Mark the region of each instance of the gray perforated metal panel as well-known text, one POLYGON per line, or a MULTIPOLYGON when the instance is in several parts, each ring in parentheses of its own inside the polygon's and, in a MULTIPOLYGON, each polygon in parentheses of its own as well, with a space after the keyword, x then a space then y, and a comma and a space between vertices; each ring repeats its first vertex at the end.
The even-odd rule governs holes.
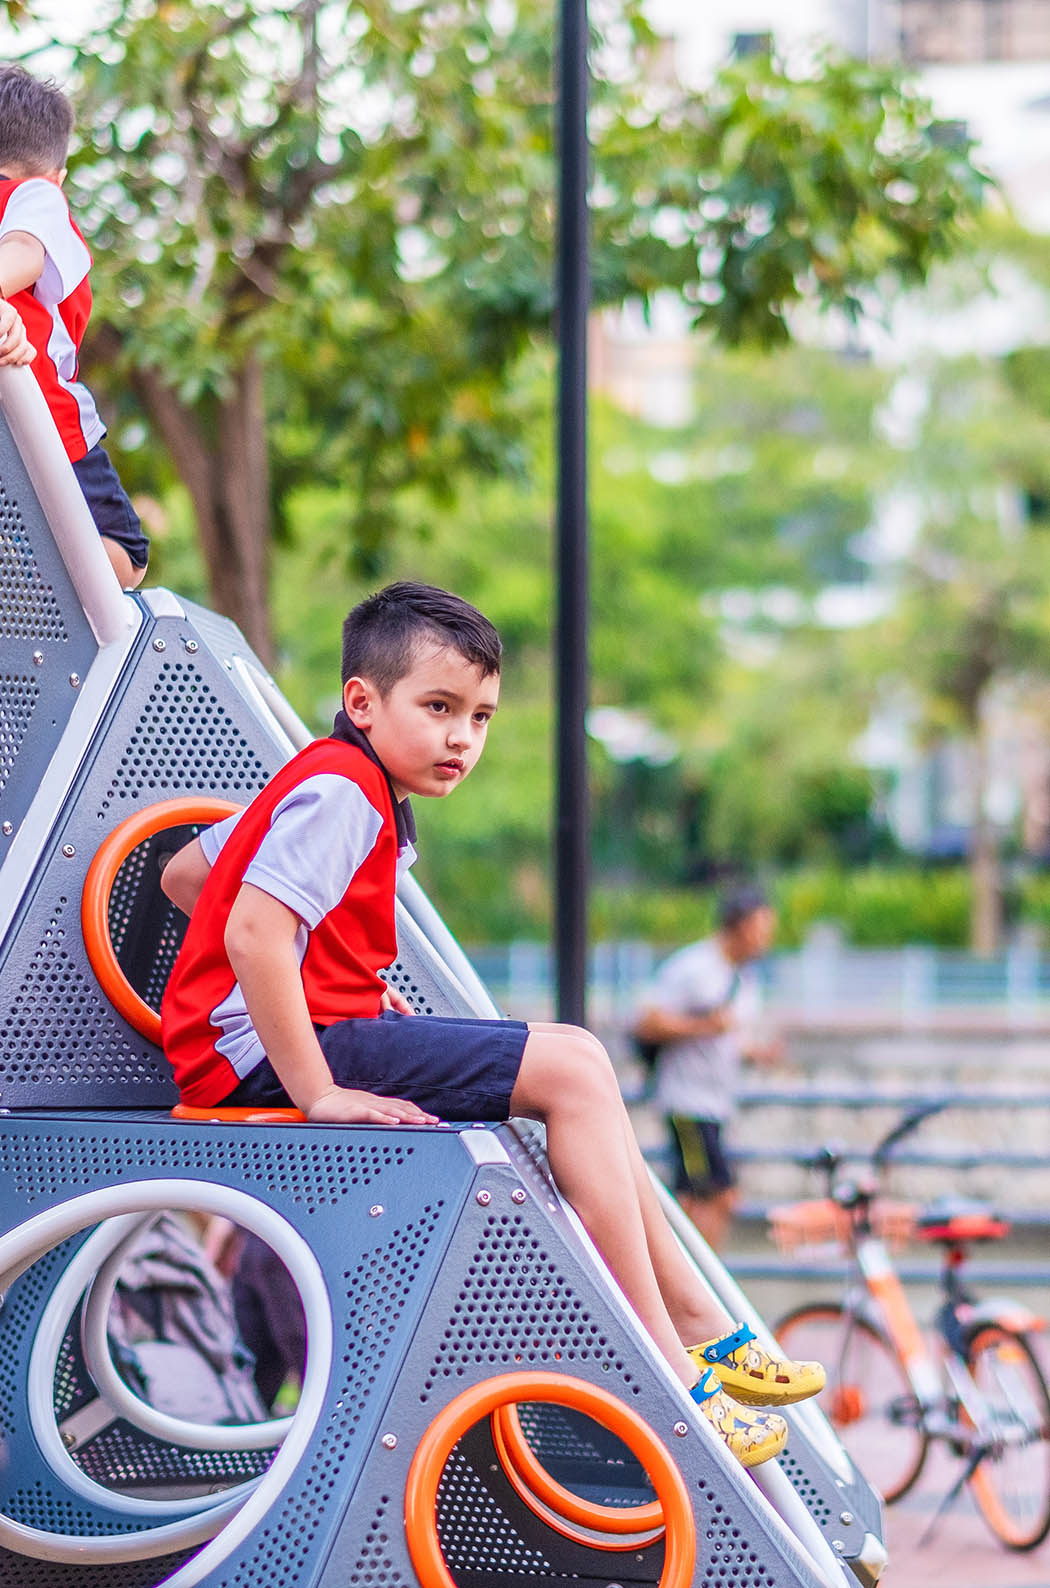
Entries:
POLYGON ((97 652, 97 644, 45 522, 23 464, 0 411, 0 741, 0 823, 11 823, 11 834, 0 834, 0 864, 11 837, 18 831, 77 700, 77 690, 70 677, 83 681, 97 652))
MULTIPOLYGON (((87 868, 100 842, 117 822, 142 805, 180 795, 207 793, 246 804, 284 760, 286 749, 229 681, 228 672, 185 619, 159 618, 147 623, 108 713, 87 755, 41 859, 37 875, 0 955, 0 1098, 2 1106, 157 1105, 176 1100, 169 1068, 157 1050, 120 1018, 99 986, 87 959, 80 929, 80 899, 87 868)), ((166 951, 157 958, 147 1000, 157 1004, 182 931, 170 909, 166 951)), ((116 898, 117 928, 130 894, 125 886, 116 898)))

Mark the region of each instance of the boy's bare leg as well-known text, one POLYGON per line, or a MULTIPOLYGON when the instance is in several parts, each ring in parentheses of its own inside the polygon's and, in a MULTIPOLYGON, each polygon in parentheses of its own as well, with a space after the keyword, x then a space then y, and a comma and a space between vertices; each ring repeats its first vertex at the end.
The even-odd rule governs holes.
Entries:
MULTIPOLYGON (((601 1045, 585 1032, 531 1028, 511 1101, 512 1112, 546 1123, 548 1156, 556 1184, 577 1213, 632 1307, 681 1381, 690 1388, 699 1375, 663 1299, 649 1245, 651 1210, 643 1217, 636 1160, 628 1144, 629 1127, 613 1070, 601 1045)), ((683 1270, 688 1267, 649 1187, 649 1193, 667 1238, 654 1230, 660 1264, 670 1266, 669 1246, 674 1245, 683 1270)))
MULTIPOLYGON (((660 1204, 617 1085, 618 1114, 644 1229, 649 1257, 664 1304, 682 1344, 689 1346, 723 1333, 735 1323, 710 1294, 681 1248, 660 1204)), ((589 1033, 569 1026, 530 1024, 530 1030, 544 1032, 552 1035, 589 1041, 606 1066, 611 1067, 602 1044, 589 1033)))
POLYGON ((146 569, 136 567, 125 548, 118 542, 106 536, 101 536, 102 543, 122 589, 132 589, 138 587, 145 575, 146 569))

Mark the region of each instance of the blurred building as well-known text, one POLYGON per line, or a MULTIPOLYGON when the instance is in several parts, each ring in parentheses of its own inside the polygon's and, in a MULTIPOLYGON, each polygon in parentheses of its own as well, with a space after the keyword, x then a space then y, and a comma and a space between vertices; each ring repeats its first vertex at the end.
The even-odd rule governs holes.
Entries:
MULTIPOLYGON (((1050 0, 704 0, 649 0, 649 16, 670 41, 659 68, 700 85, 727 59, 770 46, 789 61, 805 61, 829 45, 847 54, 901 62, 917 69, 921 87, 946 123, 957 123, 976 141, 981 160, 1001 184, 1019 217, 1034 231, 1050 231, 1050 0)), ((1003 354, 1030 341, 1050 341, 1050 316, 1045 295, 1025 281, 998 280, 985 298, 932 318, 919 300, 901 301, 888 329, 870 324, 853 334, 848 349, 900 371, 886 417, 887 425, 908 424, 903 410, 921 399, 909 360, 919 355, 1003 354)), ((653 304, 648 315, 632 305, 596 317, 591 336, 591 382, 626 411, 651 424, 673 428, 687 424, 692 414, 695 348, 683 304, 670 296, 653 304)), ((865 764, 889 774, 894 789, 885 812, 899 841, 912 850, 947 855, 964 852, 972 816, 965 750, 949 742, 934 750, 919 748, 904 706, 872 726, 858 752, 865 764)), ((1006 698, 993 703, 991 732, 996 776, 988 797, 993 821, 1018 834, 1029 853, 1050 854, 1050 732, 1006 698)), ((854 609, 857 622, 870 620, 895 559, 907 554, 917 529, 915 505, 897 498, 878 504, 870 540, 877 548, 864 590, 827 591, 827 610, 854 609)), ((1022 493, 1006 493, 1002 509, 1012 525, 1022 493)), ((827 340, 827 320, 813 325, 813 336, 827 340)))

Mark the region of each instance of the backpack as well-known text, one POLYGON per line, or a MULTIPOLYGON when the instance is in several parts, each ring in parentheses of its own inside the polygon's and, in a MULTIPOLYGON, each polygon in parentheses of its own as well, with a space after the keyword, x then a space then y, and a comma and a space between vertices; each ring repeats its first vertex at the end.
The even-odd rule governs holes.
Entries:
POLYGON ((114 1364, 130 1388, 157 1410, 206 1424, 236 1424, 264 1421, 269 1415, 259 1396, 253 1377, 254 1359, 241 1340, 236 1326, 229 1284, 214 1267, 188 1229, 170 1214, 162 1214, 141 1233, 122 1265, 107 1327, 114 1364))

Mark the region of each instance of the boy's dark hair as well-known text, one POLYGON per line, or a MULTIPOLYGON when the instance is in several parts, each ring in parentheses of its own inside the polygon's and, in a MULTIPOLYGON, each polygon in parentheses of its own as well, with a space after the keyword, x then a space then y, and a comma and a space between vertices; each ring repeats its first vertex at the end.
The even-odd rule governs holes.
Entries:
POLYGON ((742 884, 723 895, 719 900, 718 911, 718 919, 720 927, 726 930, 731 930, 759 910, 769 908, 769 897, 761 887, 753 884, 742 884))
POLYGON ((7 164, 40 176, 65 167, 73 125, 73 113, 67 98, 52 80, 39 81, 19 65, 10 64, 0 67, 0 173, 5 173, 7 164))
POLYGON ((499 675, 502 645, 495 627, 478 610, 458 596, 436 587, 408 581, 391 584, 355 606, 343 622, 342 683, 357 675, 373 682, 383 696, 412 668, 420 646, 428 641, 457 650, 466 660, 478 666, 484 676, 499 675))

